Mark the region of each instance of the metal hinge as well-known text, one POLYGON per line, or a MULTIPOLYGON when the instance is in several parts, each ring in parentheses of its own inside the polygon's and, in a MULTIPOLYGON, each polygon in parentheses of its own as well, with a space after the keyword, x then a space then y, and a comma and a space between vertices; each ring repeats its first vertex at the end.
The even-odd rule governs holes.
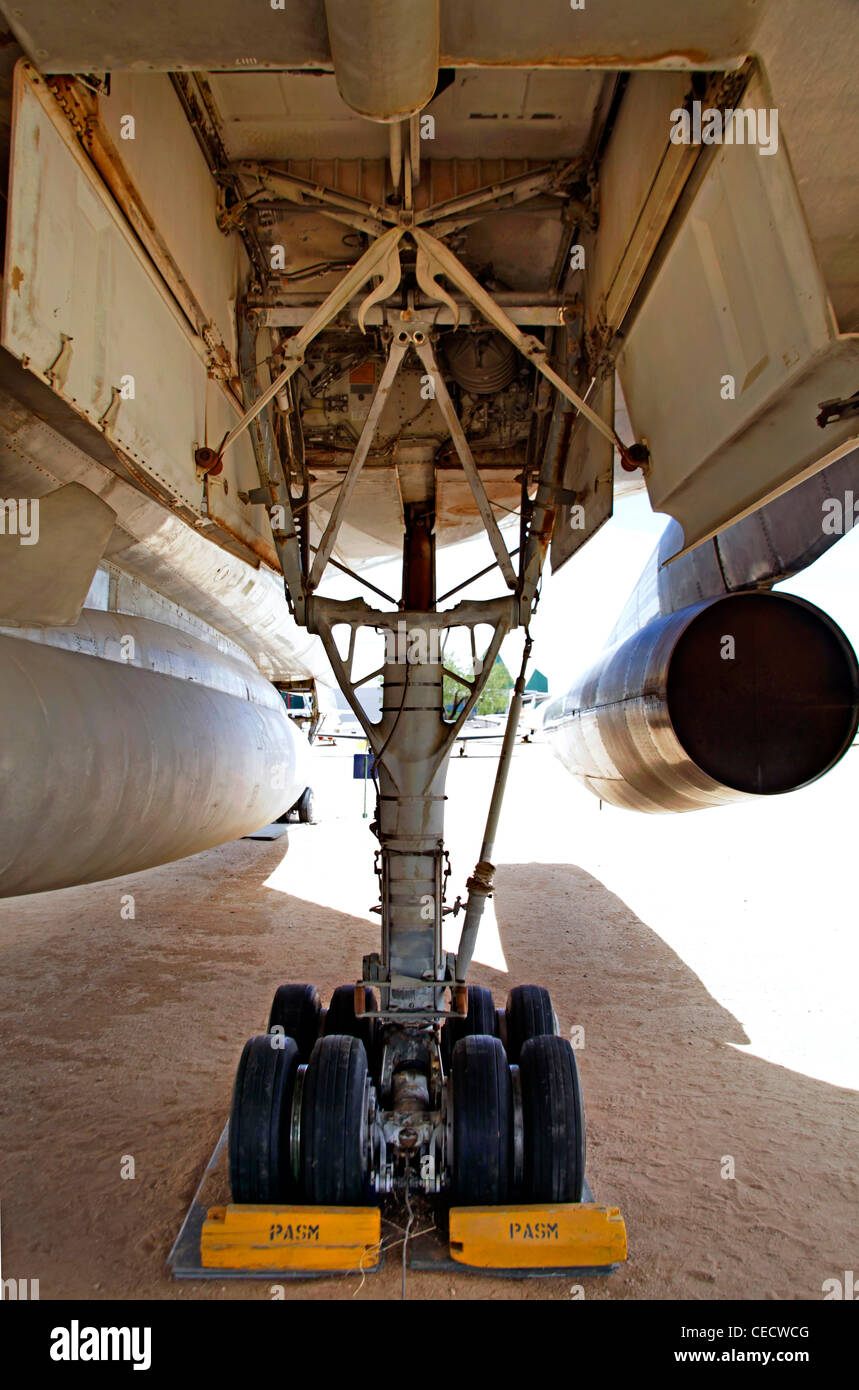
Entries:
POLYGON ((859 415, 859 389, 853 395, 842 399, 835 398, 818 404, 820 412, 816 418, 818 426, 822 428, 835 421, 859 415))

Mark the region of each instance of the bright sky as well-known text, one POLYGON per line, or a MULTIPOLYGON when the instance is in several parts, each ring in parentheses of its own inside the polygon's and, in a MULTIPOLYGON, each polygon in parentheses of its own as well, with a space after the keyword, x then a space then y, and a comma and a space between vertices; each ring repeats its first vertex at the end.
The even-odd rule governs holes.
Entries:
POLYGON ((824 609, 841 627, 857 651, 859 651, 859 546, 859 526, 839 540, 829 551, 810 567, 792 579, 778 586, 779 590, 802 597, 824 609))
MULTIPOLYGON (((615 515, 602 529, 556 576, 545 571, 540 603, 531 628, 534 644, 530 669, 539 669, 547 676, 551 694, 566 690, 575 676, 601 648, 669 518, 652 513, 646 492, 616 503, 615 515)), ((441 594, 485 567, 493 557, 487 539, 483 536, 459 545, 439 550, 437 558, 437 591, 441 594)), ((368 579, 390 594, 400 593, 400 561, 385 562, 366 571, 368 579)), ((458 595, 456 599, 495 597, 504 591, 496 570, 458 595)), ((515 677, 521 658, 523 635, 515 631, 505 641, 501 655, 515 677)), ((355 581, 339 575, 324 584, 324 593, 343 598, 356 594, 355 581)), ((451 650, 465 662, 470 651, 466 639, 452 642, 451 650)), ((368 591, 364 596, 372 603, 377 601, 368 591)), ((512 549, 516 542, 508 537, 508 546, 512 549)))

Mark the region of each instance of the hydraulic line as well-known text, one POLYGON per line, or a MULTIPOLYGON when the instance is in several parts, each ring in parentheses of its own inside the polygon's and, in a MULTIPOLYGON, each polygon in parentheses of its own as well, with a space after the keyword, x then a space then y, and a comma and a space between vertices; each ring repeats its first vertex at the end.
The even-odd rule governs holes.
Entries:
POLYGON ((501 808, 508 778, 525 689, 525 676, 533 641, 527 631, 521 666, 509 708, 502 748, 489 807, 480 858, 467 885, 469 895, 465 910, 465 917, 456 960, 456 977, 459 982, 464 981, 473 956, 486 899, 491 896, 495 867, 492 861, 501 808))

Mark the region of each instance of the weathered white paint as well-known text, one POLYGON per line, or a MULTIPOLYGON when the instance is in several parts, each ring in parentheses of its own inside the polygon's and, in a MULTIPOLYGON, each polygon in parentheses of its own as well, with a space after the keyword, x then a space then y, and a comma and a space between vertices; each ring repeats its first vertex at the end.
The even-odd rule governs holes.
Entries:
MULTIPOLYGON (((762 155, 755 144, 718 146, 684 221, 626 337, 617 365, 635 434, 648 440, 653 460, 646 482, 654 510, 670 512, 683 526, 687 546, 698 541, 826 463, 858 436, 855 418, 819 429, 815 419, 819 402, 852 393, 859 361, 859 337, 839 338, 783 141, 775 154, 762 155), (720 385, 726 372, 736 379, 736 399, 724 399, 720 385)), ((746 91, 741 107, 769 108, 773 101, 763 82, 755 78, 746 91)))

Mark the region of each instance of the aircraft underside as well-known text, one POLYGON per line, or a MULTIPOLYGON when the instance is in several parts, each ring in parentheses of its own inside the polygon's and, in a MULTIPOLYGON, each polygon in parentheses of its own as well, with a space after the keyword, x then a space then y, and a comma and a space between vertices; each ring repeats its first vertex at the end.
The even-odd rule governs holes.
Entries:
MULTIPOLYGON (((4 648, 41 633, 27 679, 75 689, 75 661, 106 658, 119 635, 100 617, 75 655, 53 633, 77 629, 96 566, 112 566, 202 618, 280 685, 328 678, 328 666, 366 733, 376 777, 380 944, 322 1015, 318 993, 304 984, 279 988, 266 1032, 245 1047, 229 1130, 233 1203, 361 1206, 419 1193, 463 1207, 582 1203, 587 1198, 583 1109, 575 1057, 542 986, 517 986, 503 1015, 467 980, 484 906, 493 889, 495 838, 531 653, 529 625, 547 569, 564 566, 612 515, 614 492, 635 483, 683 529, 676 546, 697 576, 718 535, 844 462, 857 445, 858 302, 849 213, 808 197, 819 151, 800 117, 803 54, 788 26, 747 3, 594 6, 328 2, 270 7, 240 59, 234 12, 210 3, 203 33, 134 13, 107 44, 98 4, 71 19, 35 2, 9 16, 26 53, 15 70, 2 343, 3 489, 43 500, 46 545, 8 585, 4 648), (508 634, 521 627, 526 637, 479 859, 455 907, 449 902, 444 813, 447 761, 508 634), (496 597, 470 598, 469 581, 439 593, 436 550, 481 535, 496 597), (473 660, 452 712, 444 703, 445 649, 454 628, 467 632, 473 660), (391 594, 378 583, 377 561, 401 556, 401 586, 391 594), (463 912, 458 952, 442 948, 446 914, 463 912), (370 720, 358 693, 381 680, 381 718, 370 720), (355 584, 348 600, 325 592, 332 571, 355 584), (359 667, 370 633, 379 659, 359 667)), ((824 614, 768 593, 785 566, 763 575, 750 568, 722 588, 678 598, 556 710, 570 765, 597 793, 644 809, 680 809, 800 786, 835 763, 857 732, 859 676, 850 644, 824 614), (809 653, 801 693, 761 737, 760 714, 789 685, 799 647, 809 653), (734 613, 741 656, 728 673, 720 646, 734 613), (730 721, 743 730, 724 759, 714 748, 730 721), (707 692, 723 677, 737 685, 703 713, 707 692), (789 758, 821 709, 802 758, 789 758)), ((236 653, 222 651, 213 676, 167 649, 159 664, 111 673, 112 702, 138 700, 180 727, 207 714, 169 708, 162 681, 203 679, 224 740, 289 763, 288 803, 302 790, 290 741, 250 678, 242 719, 228 718, 236 653)), ((7 892, 74 882, 74 870, 13 853, 7 892)), ((615 1217, 612 1222, 563 1265, 606 1265, 623 1256, 615 1217)), ((89 878, 161 861, 131 843, 114 859, 94 843, 89 878)), ((826 146, 830 178, 855 191, 855 144, 826 146)), ((178 756, 166 743, 146 777, 153 786, 178 756)), ((206 846, 178 805, 188 835, 180 854, 206 846)), ((260 766, 248 754, 240 785, 257 786, 260 766)), ((211 844, 240 829, 229 819, 209 830, 211 844)), ((126 808, 142 793, 129 771, 126 808)))

